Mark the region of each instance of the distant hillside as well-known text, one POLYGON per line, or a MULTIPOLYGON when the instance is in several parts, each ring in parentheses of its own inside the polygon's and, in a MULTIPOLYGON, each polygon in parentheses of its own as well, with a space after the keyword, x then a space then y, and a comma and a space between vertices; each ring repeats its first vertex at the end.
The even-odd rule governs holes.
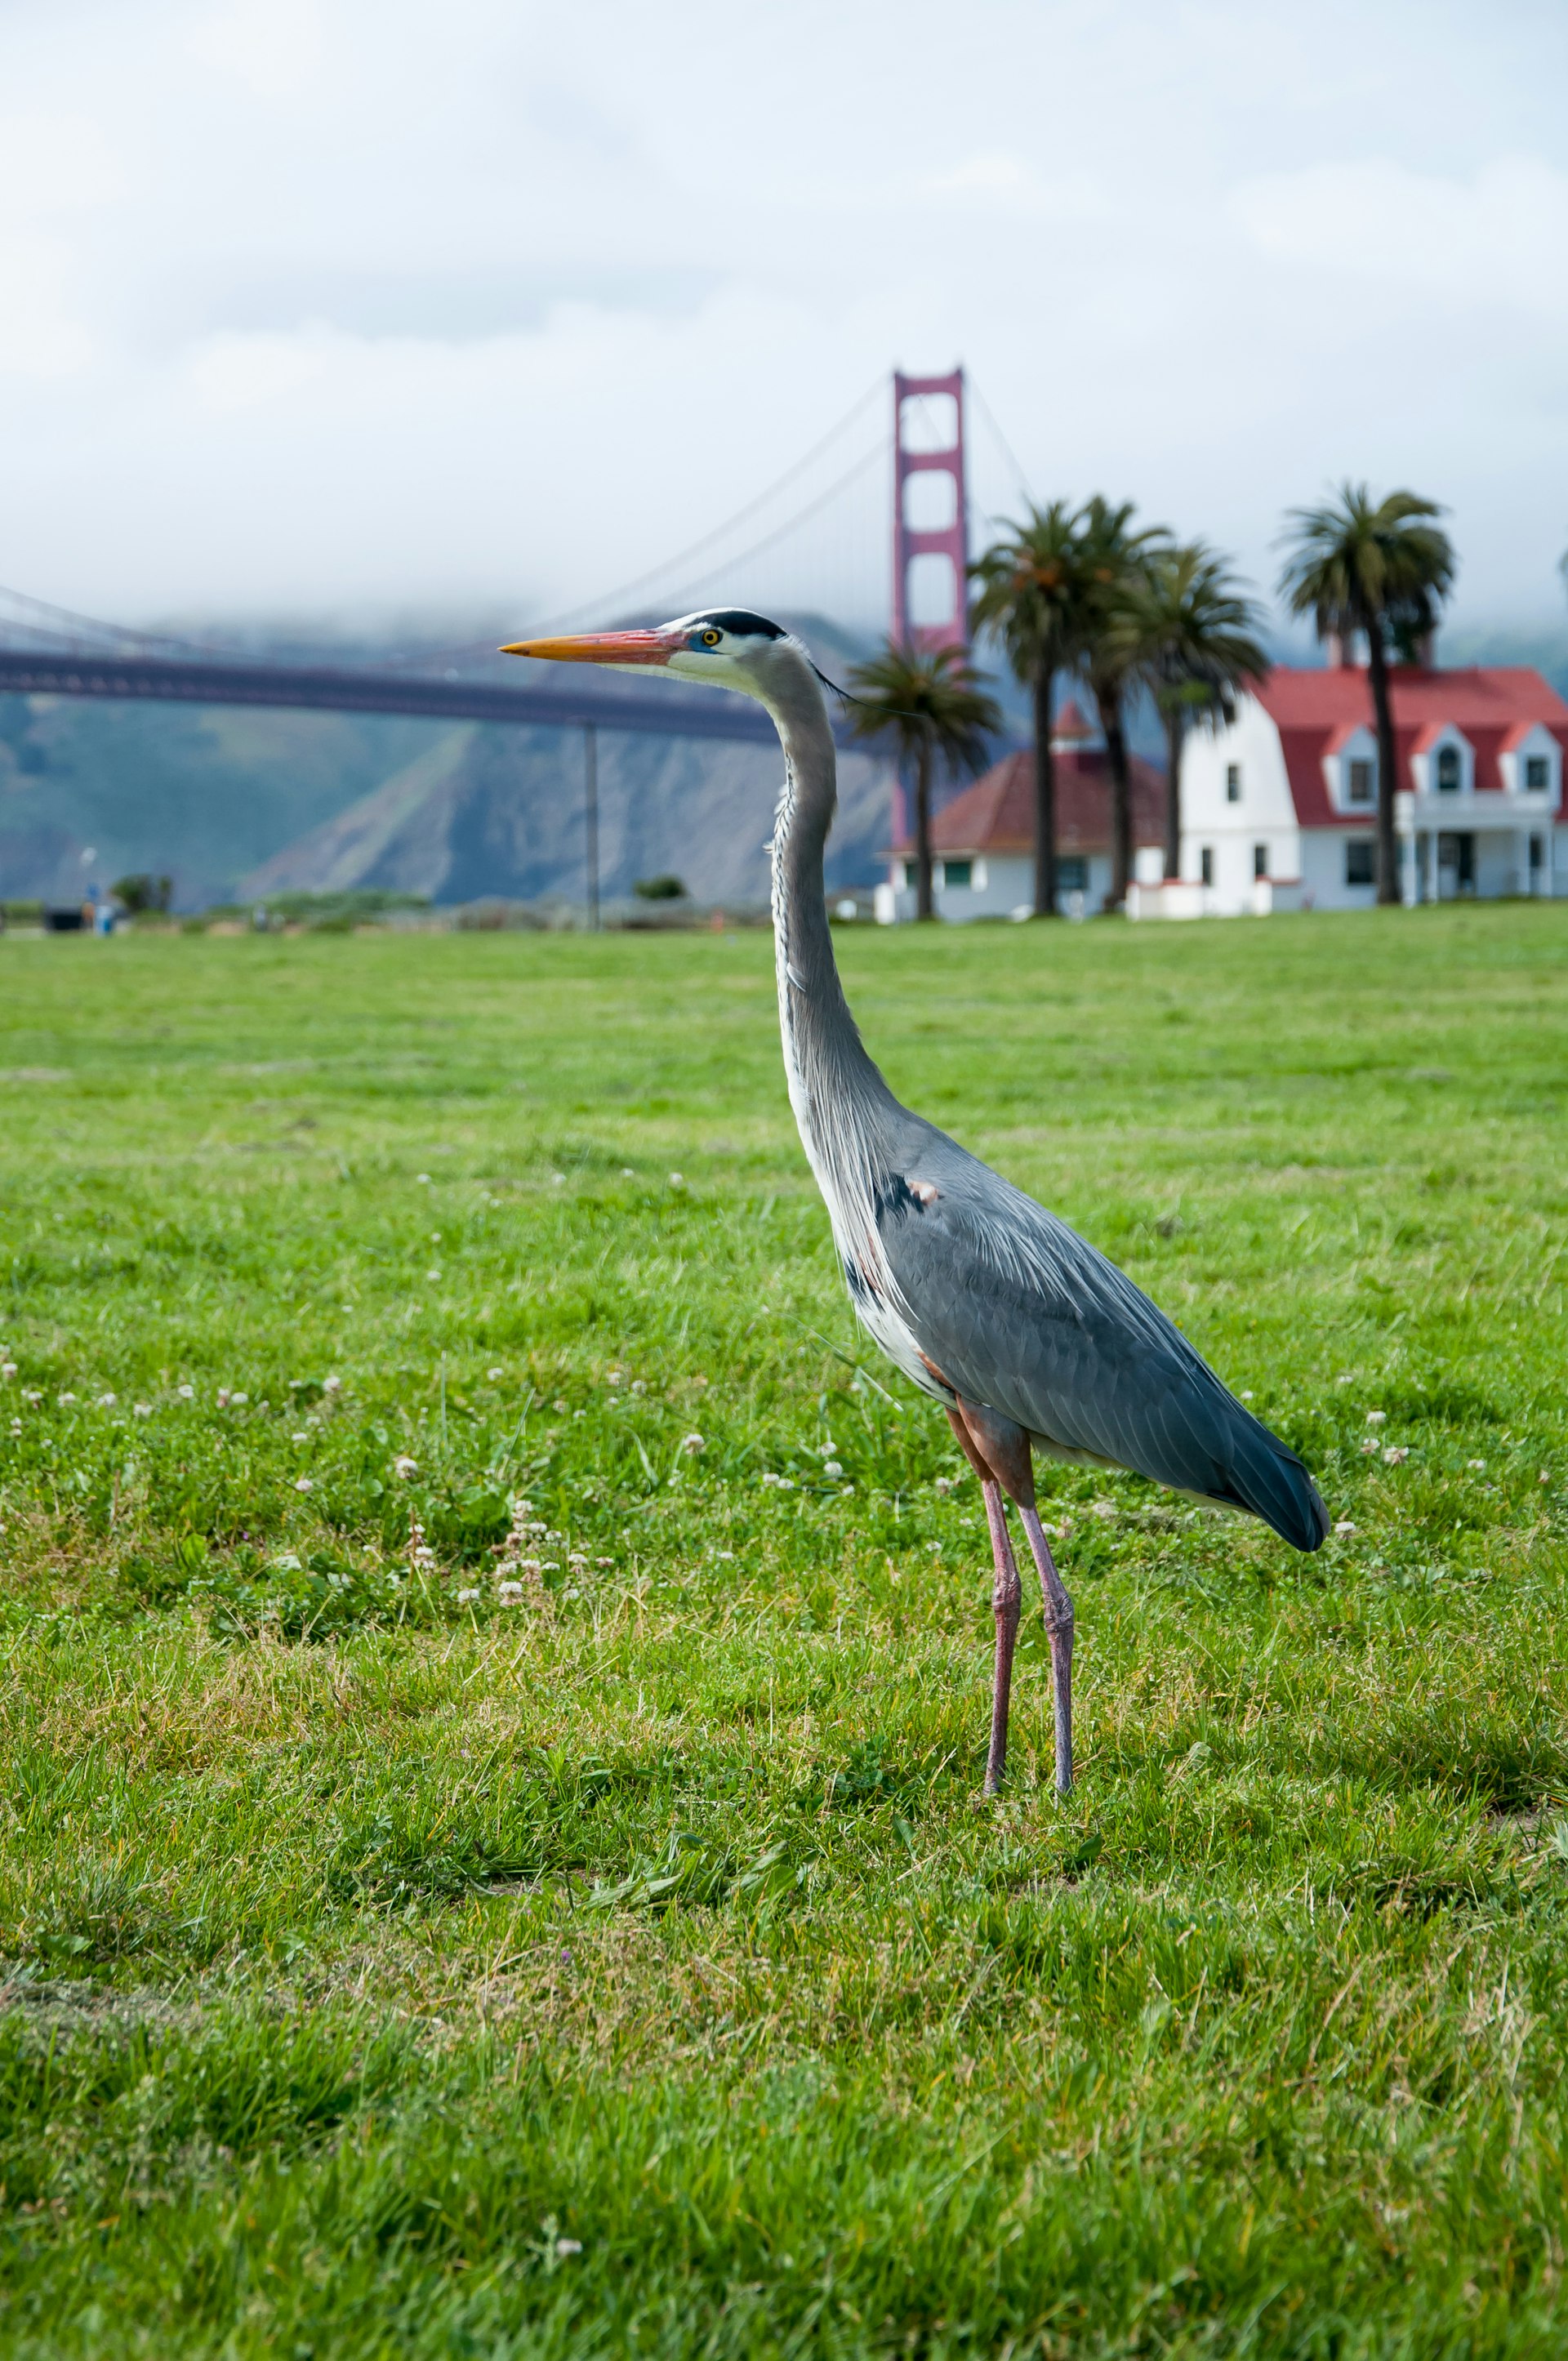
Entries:
MULTIPOLYGON (((17 697, 0 697, 0 898, 74 899, 88 878, 103 883, 136 870, 171 873, 180 907, 295 886, 386 883, 452 902, 485 895, 581 896, 583 874, 581 737, 576 733, 441 724, 390 717, 17 697)), ((603 892, 622 895, 638 876, 673 870, 704 898, 760 898, 765 891, 764 841, 780 771, 773 749, 600 732, 603 892)), ((889 781, 883 766, 851 756, 842 765, 843 810, 831 850, 833 884, 867 883, 888 827, 889 781)), ((828 668, 841 671, 864 645, 819 617, 796 621, 828 668)), ((274 633, 247 652, 302 657, 313 652, 297 634, 274 633)), ((366 643, 351 652, 369 660, 389 652, 366 643)))
POLYGON ((407 763, 439 730, 439 725, 386 717, 16 697, 0 698, 0 897, 75 898, 89 877, 102 884, 136 870, 172 874, 181 907, 225 898, 240 874, 407 763))
POLYGON ((1568 698, 1568 627, 1552 626, 1443 631, 1439 643, 1439 662, 1452 665, 1527 665, 1537 669, 1560 694, 1568 698))
MULTIPOLYGON (((289 889, 330 890, 371 886, 422 893, 443 904, 485 897, 582 899, 585 888, 584 757, 580 732, 458 727, 375 790, 247 874, 240 891, 257 899, 289 889)), ((608 899, 629 895, 637 878, 673 871, 703 901, 757 902, 766 898, 768 868, 764 848, 782 773, 781 755, 769 746, 599 732, 600 890, 608 899)), ((834 886, 871 883, 888 833, 892 774, 883 762, 849 752, 839 761, 839 814, 829 846, 828 882, 834 886)))

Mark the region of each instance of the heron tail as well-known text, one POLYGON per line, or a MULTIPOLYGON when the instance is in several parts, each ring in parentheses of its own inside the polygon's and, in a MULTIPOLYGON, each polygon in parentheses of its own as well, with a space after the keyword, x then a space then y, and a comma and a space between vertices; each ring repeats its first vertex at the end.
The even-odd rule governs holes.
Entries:
POLYGON ((1299 1551, 1315 1552, 1327 1538, 1330 1522, 1326 1508, 1311 1475, 1299 1457, 1247 1412, 1241 1413, 1245 1424, 1237 1423, 1230 1467, 1231 1499, 1257 1516, 1299 1551))

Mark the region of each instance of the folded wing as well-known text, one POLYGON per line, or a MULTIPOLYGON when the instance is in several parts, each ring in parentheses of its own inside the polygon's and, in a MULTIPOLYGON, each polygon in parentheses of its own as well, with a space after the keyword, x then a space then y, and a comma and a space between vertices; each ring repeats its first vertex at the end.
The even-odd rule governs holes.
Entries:
POLYGON ((1063 1223, 940 1134, 923 1126, 916 1168, 879 1191, 878 1219, 885 1258, 921 1352, 961 1396, 1008 1416, 1047 1445, 1120 1465, 1174 1488, 1255 1513, 1299 1550, 1316 1550, 1329 1529, 1324 1506, 1304 1465, 1234 1397, 1159 1309, 1107 1259, 1063 1223))

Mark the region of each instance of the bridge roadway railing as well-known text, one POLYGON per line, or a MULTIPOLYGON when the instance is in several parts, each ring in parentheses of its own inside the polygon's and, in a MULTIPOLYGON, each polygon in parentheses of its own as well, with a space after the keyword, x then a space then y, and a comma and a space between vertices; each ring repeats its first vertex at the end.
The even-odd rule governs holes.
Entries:
POLYGON ((685 694, 672 686, 645 691, 598 679, 590 671, 563 686, 550 680, 513 685, 356 668, 20 651, 0 647, 0 692, 395 714, 454 721, 472 720, 549 728, 596 728, 685 737, 776 743, 773 722, 762 708, 734 694, 685 694))

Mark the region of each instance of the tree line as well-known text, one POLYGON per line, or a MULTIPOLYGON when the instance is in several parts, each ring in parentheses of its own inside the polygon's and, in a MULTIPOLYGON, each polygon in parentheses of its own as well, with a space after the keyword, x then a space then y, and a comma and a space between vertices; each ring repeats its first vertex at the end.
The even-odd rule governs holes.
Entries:
MULTIPOLYGON (((1058 830, 1052 718, 1058 684, 1071 678, 1091 697, 1105 742, 1113 862, 1107 908, 1122 907, 1133 873, 1132 809, 1125 717, 1135 694, 1147 692, 1158 713, 1167 746, 1164 876, 1178 879, 1182 870, 1181 752, 1188 731, 1233 720, 1238 697, 1269 674, 1261 610, 1225 557, 1202 542, 1180 543, 1165 527, 1138 525, 1134 503, 1114 504, 1097 494, 1083 503, 1029 504, 968 570, 976 588, 970 615, 977 635, 992 645, 1032 700, 1034 784, 1034 916, 1058 916, 1058 830)), ((1421 663, 1456 566, 1437 504, 1405 489, 1375 500, 1365 485, 1347 482, 1323 505, 1289 511, 1279 590, 1288 614, 1310 618, 1321 641, 1364 642, 1378 747, 1377 889, 1379 902, 1398 902, 1390 664, 1421 663)), ((937 774, 978 776, 1003 724, 986 678, 961 644, 925 650, 892 642, 852 672, 852 730, 865 740, 891 741, 914 782, 916 917, 934 917, 931 796, 937 774)))

